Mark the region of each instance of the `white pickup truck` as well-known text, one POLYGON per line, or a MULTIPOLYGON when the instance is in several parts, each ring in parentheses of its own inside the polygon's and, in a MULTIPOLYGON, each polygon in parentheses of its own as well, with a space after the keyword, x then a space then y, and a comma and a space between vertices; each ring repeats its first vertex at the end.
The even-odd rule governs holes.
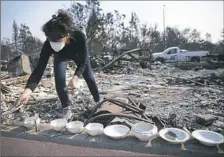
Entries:
POLYGON ((162 52, 157 52, 152 55, 154 61, 159 61, 163 63, 166 62, 179 62, 184 61, 199 62, 203 59, 201 58, 209 54, 209 51, 190 51, 183 49, 178 48, 180 47, 171 47, 169 48, 168 48, 162 52))

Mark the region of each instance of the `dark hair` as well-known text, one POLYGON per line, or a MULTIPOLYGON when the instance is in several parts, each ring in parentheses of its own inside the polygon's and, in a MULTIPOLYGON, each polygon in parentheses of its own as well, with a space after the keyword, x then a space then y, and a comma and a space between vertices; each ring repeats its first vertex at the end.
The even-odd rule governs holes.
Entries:
POLYGON ((51 19, 46 23, 43 25, 42 30, 45 34, 48 37, 52 40, 55 41, 62 38, 63 37, 72 30, 72 23, 73 25, 72 17, 65 11, 61 9, 59 10, 58 11, 58 15, 52 15, 52 19, 51 19))

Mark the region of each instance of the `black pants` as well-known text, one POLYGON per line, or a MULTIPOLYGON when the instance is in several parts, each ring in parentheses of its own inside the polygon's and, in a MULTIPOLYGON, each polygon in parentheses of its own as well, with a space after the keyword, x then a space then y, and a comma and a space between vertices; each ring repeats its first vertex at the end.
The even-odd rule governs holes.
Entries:
MULTIPOLYGON (((64 58, 60 58, 62 57, 58 55, 60 54, 54 54, 54 70, 56 89, 57 93, 61 102, 63 109, 71 104, 71 101, 69 100, 67 88, 66 83, 66 71, 68 59, 64 58)), ((93 75, 89 57, 88 57, 87 61, 87 65, 82 75, 87 84, 91 94, 92 94, 93 97, 95 102, 101 101, 100 100, 100 98, 98 89, 93 75)), ((76 64, 80 63, 78 62, 78 58, 77 56, 72 59, 76 64)))

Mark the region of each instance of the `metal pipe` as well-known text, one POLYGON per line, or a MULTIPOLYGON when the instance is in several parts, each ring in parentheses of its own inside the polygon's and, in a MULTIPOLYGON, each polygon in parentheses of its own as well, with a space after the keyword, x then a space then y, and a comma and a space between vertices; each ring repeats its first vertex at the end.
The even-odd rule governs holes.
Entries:
POLYGON ((135 119, 140 121, 144 121, 148 123, 155 124, 153 122, 140 118, 139 118, 135 116, 122 114, 115 114, 110 113, 106 114, 102 114, 94 117, 90 119, 85 122, 84 121, 84 126, 85 126, 92 121, 98 118, 106 116, 110 116, 125 117, 135 119))
POLYGON ((130 107, 140 112, 142 112, 144 111, 136 107, 123 102, 118 100, 112 99, 106 99, 109 101, 117 102, 129 107, 130 107))
POLYGON ((140 113, 144 112, 144 111, 138 108, 125 103, 118 100, 112 99, 105 99, 102 101, 94 107, 88 118, 88 119, 92 117, 90 116, 92 116, 95 111, 96 113, 96 111, 103 103, 107 101, 112 103, 116 103, 115 104, 130 110, 136 112, 140 113))

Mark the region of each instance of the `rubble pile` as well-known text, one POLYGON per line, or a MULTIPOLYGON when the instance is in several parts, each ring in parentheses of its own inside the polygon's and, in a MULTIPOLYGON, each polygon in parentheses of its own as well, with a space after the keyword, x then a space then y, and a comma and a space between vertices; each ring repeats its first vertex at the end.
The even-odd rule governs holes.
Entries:
MULTIPOLYGON (((203 69, 195 71, 194 69, 186 70, 182 70, 174 66, 167 64, 155 65, 151 66, 151 69, 141 69, 140 65, 132 64, 128 66, 102 72, 95 72, 94 74, 102 99, 107 98, 121 97, 126 98, 130 96, 134 98, 136 102, 143 103, 146 107, 147 115, 158 116, 164 124, 169 127, 185 127, 191 131, 198 129, 209 129, 224 134, 224 118, 223 114, 224 108, 224 69, 209 70, 203 69)), ((48 122, 61 116, 61 108, 54 84, 54 78, 42 79, 32 96, 28 104, 23 106, 21 109, 11 114, 6 118, 2 118, 2 123, 3 125, 22 122, 25 117, 32 116, 36 113, 38 113, 42 122, 48 122)), ((87 118, 90 113, 89 109, 95 105, 94 101, 84 80, 80 80, 81 87, 77 89, 73 95, 69 94, 72 101, 74 115, 83 119, 87 118)), ((1 102, 1 109, 3 112, 8 110, 13 107, 13 104, 16 98, 18 98, 23 91, 25 84, 25 78, 22 79, 14 78, 1 79, 1 83, 8 88, 11 92, 7 93, 2 91, 4 95, 4 101, 1 102), (13 84, 13 79, 18 82, 14 83, 13 84), (6 82, 11 81, 10 84, 6 82)), ((67 80, 68 82, 74 72, 71 68, 67 73, 67 80)))

